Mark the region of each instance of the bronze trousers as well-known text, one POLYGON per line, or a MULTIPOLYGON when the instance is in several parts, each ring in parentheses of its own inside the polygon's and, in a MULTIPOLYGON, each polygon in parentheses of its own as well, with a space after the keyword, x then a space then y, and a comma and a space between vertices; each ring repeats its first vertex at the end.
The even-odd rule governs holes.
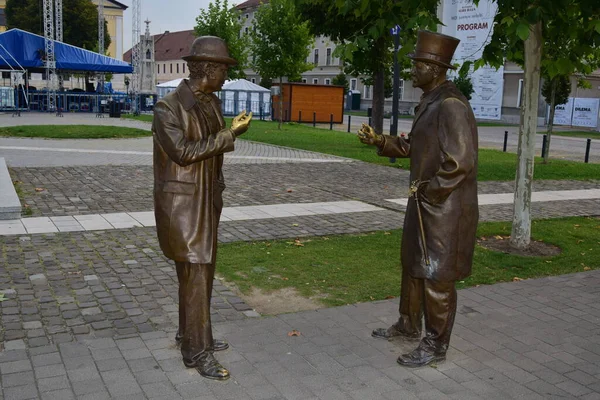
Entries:
POLYGON ((431 352, 438 354, 445 354, 449 344, 457 307, 457 295, 454 281, 446 282, 438 282, 426 279, 412 278, 403 268, 402 277, 398 328, 410 335, 417 335, 421 333, 423 316, 425 321, 425 335, 419 346, 431 352))
POLYGON ((197 361, 202 354, 213 351, 213 340, 210 311, 210 307, 215 266, 214 264, 197 264, 185 262, 176 262, 176 267, 179 283, 179 334, 181 338, 181 350, 184 360, 191 361, 197 361))

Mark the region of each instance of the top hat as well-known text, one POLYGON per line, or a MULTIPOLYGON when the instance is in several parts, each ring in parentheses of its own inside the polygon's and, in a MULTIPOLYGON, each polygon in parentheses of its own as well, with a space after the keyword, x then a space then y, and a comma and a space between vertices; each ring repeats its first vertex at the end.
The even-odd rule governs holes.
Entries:
POLYGON ((421 30, 418 34, 417 42, 415 52, 407 56, 414 60, 436 64, 451 69, 455 69, 457 68, 450 63, 460 40, 454 37, 429 31, 421 30))
POLYGON ((215 36, 202 36, 195 39, 192 45, 191 54, 182 58, 186 61, 207 61, 231 65, 237 65, 237 61, 229 56, 227 46, 224 40, 215 36))

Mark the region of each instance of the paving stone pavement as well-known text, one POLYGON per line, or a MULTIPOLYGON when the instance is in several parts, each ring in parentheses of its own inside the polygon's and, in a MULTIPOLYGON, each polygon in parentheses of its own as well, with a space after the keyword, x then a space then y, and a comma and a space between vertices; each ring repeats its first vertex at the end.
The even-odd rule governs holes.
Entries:
POLYGON ((459 308, 447 361, 434 367, 407 369, 396 365, 396 355, 410 350, 413 345, 400 340, 391 342, 370 338, 372 328, 389 325, 397 316, 397 299, 260 318, 236 320, 215 324, 216 334, 229 340, 232 348, 217 355, 232 372, 232 378, 225 383, 206 380, 182 365, 179 353, 173 343, 173 333, 158 329, 129 337, 96 338, 79 334, 76 341, 28 346, 19 338, 5 342, 6 349, 0 353, 0 377, 3 399, 197 399, 208 400, 239 399, 244 400, 273 399, 322 400, 353 399, 598 399, 600 395, 600 270, 583 273, 459 290, 459 308), (293 330, 300 331, 300 336, 287 335, 293 330))

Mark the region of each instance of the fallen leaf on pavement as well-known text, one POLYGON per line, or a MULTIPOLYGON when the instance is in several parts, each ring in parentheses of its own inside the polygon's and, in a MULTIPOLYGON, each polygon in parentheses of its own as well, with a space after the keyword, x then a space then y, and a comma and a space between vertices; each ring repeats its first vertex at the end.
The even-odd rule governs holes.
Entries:
POLYGON ((44 188, 40 188, 36 187, 35 190, 37 192, 41 192, 46 190, 44 188))
POLYGON ((288 332, 288 336, 290 337, 297 336, 301 336, 301 332, 296 330, 291 330, 293 331, 288 332))
POLYGON ((522 281, 523 279, 518 277, 514 277, 512 280, 513 282, 522 281))
POLYGON ((385 299, 393 299, 396 297, 392 295, 388 295, 390 296, 386 296, 385 299))

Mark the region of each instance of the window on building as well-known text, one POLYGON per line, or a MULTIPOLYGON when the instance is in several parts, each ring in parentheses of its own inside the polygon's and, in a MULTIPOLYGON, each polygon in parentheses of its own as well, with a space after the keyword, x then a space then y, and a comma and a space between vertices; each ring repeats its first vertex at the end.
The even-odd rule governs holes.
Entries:
POLYGON ((166 64, 167 63, 163 64, 163 74, 166 73, 166 64))
POLYGON ((325 85, 331 85, 331 81, 328 77, 326 80, 325 78, 325 85))
POLYGON ((313 61, 315 65, 318 65, 319 63, 319 51, 318 49, 314 49, 314 61, 313 61))
POLYGON ((186 63, 183 63, 183 72, 185 75, 186 71, 186 63))
POLYGON ((319 79, 317 78, 313 78, 312 82, 313 84, 317 84, 319 83, 319 79))
POLYGON ((177 63, 176 66, 176 73, 179 74, 179 63, 177 63))
POLYGON ((326 65, 328 66, 332 64, 332 50, 331 48, 327 48, 326 51, 326 65))
POLYGON ((173 71, 173 65, 171 62, 170 67, 170 72, 172 75, 173 71))
POLYGON ((157 74, 160 74, 160 66, 161 65, 157 64, 157 74))
POLYGON ((151 51, 148 49, 146 53, 146 58, 147 60, 151 60, 151 51))
POLYGON ((6 26, 6 21, 5 10, 4 8, 0 8, 0 26, 6 26))
POLYGON ((523 87, 524 81, 523 79, 519 79, 518 87, 517 102, 516 107, 519 108, 522 106, 523 102, 523 87))
POLYGON ((350 80, 350 89, 352 90, 356 90, 357 86, 357 79, 354 78, 350 80))
POLYGON ((245 14, 245 18, 248 19, 249 18, 249 14, 245 14))
POLYGON ((251 78, 251 82, 254 83, 256 83, 256 78, 251 78))
POLYGON ((302 78, 301 82, 302 80, 302 83, 307 83, 307 79, 306 78, 302 78))
POLYGON ((372 89, 370 85, 365 85, 364 88, 364 98, 367 99, 371 99, 371 91, 372 89))
POLYGON ((398 97, 401 102, 403 99, 404 84, 404 80, 401 79, 399 82, 399 92, 398 97))

